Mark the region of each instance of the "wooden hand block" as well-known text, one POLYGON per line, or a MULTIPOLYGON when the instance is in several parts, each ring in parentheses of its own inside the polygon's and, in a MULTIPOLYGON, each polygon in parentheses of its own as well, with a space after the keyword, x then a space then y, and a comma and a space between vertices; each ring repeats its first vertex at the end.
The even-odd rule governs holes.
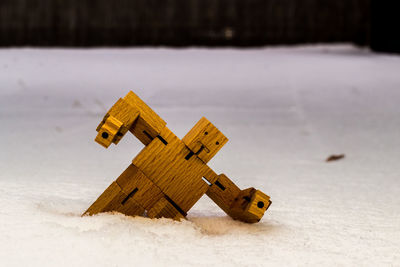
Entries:
POLYGON ((114 117, 112 116, 108 116, 108 117, 99 129, 98 134, 95 139, 96 142, 107 148, 113 141, 116 145, 119 141, 119 135, 122 135, 121 129, 123 125, 123 123, 118 120, 114 117))
POLYGON ((207 195, 222 209, 230 216, 234 219, 250 223, 258 222, 263 216, 265 212, 271 203, 269 197, 262 192, 253 188, 249 188, 244 190, 240 190, 226 175, 220 174, 215 182, 209 188, 207 195))
POLYGON ((133 125, 135 121, 139 115, 139 111, 137 110, 122 99, 119 99, 114 105, 108 112, 105 116, 102 121, 98 126, 96 130, 98 133, 95 140, 97 142, 106 148, 112 143, 117 144, 133 125))
POLYGON ((270 197, 265 194, 259 190, 252 188, 247 188, 249 189, 242 190, 236 198, 231 207, 231 214, 233 218, 239 220, 244 221, 250 223, 254 223, 259 221, 263 217, 264 213, 268 208, 271 204, 270 197))

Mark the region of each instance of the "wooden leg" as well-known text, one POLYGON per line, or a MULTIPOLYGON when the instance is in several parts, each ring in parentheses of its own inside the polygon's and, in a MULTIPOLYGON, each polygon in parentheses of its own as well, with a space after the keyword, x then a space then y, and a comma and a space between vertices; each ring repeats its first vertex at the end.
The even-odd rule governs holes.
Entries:
POLYGON ((107 212, 112 211, 118 209, 121 204, 121 203, 126 197, 126 195, 122 192, 120 187, 119 186, 116 182, 113 182, 99 197, 88 209, 83 215, 93 215, 102 212, 107 212))
POLYGON ((146 210, 153 206, 158 200, 162 198, 164 194, 161 191, 151 180, 147 178, 144 174, 139 168, 132 164, 120 175, 116 181, 117 184, 121 187, 123 192, 128 196, 128 199, 132 199, 136 202, 146 210))
POLYGON ((222 209, 230 216, 234 219, 250 223, 258 222, 263 216, 265 212, 271 204, 270 197, 259 190, 252 188, 241 190, 224 174, 220 174, 217 179, 209 188, 206 194, 222 209))
POLYGON ((132 163, 100 196, 89 208, 83 215, 93 215, 102 212, 117 211, 130 216, 141 215, 163 197, 163 194, 157 186, 150 180, 135 166, 132 163))
POLYGON ((163 197, 151 208, 148 210, 147 215, 150 218, 162 218, 162 217, 166 218, 170 218, 176 220, 180 220, 186 217, 179 211, 174 206, 167 198, 163 197))

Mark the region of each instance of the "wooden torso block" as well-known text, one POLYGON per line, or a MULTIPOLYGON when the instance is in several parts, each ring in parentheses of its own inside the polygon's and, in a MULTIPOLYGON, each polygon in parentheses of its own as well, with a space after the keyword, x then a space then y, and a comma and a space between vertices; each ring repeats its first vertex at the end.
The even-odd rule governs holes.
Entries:
POLYGON ((166 127, 161 131, 160 135, 164 141, 156 138, 147 146, 134 158, 132 163, 136 166, 174 202, 186 213, 207 191, 209 186, 201 177, 208 176, 209 170, 207 166, 199 159, 195 156, 187 157, 191 152, 179 138, 166 127))
POLYGON ((124 193, 132 199, 141 205, 146 210, 153 206, 156 202, 164 196, 163 192, 136 166, 132 164, 117 178, 116 182, 121 188, 124 193))

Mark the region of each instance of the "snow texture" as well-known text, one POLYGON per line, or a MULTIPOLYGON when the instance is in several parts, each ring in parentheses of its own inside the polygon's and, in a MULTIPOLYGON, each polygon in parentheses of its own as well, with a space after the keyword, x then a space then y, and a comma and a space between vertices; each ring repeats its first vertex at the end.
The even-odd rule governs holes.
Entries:
POLYGON ((224 49, 102 49, 80 50, 46 49, 0 49, 0 170, 0 266, 296 266, 323 265, 346 266, 400 266, 400 57, 377 54, 347 45, 333 46, 287 47, 246 50, 224 49), (108 108, 129 90, 133 90, 167 122, 169 128, 181 137, 204 115, 231 140, 209 163, 217 173, 225 173, 243 189, 254 185, 272 197, 273 204, 260 223, 251 225, 231 220, 205 195, 190 211, 187 221, 180 222, 164 219, 133 218, 117 214, 103 214, 91 217, 79 217, 87 208, 126 167, 143 146, 131 134, 107 150, 93 141, 96 127, 108 108), (326 163, 325 159, 332 154, 346 154, 343 160, 326 163))

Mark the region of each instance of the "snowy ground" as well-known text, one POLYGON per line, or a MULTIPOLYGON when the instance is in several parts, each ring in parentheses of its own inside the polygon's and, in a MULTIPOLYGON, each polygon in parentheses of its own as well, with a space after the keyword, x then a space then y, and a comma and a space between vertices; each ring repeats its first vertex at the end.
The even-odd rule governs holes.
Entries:
POLYGON ((376 54, 348 46, 322 46, 318 47, 276 48, 249 50, 219 50, 189 49, 185 50, 149 49, 50 50, 21 49, 0 50, 0 204, 0 266, 234 266, 303 265, 400 266, 400 57, 376 54), (132 136, 127 136, 119 144, 106 150, 94 142, 95 128, 108 108, 129 90, 133 90, 164 118, 171 130, 181 137, 205 114, 230 140, 209 164, 219 173, 224 172, 242 188, 255 186, 271 196, 273 204, 260 223, 249 225, 231 220, 206 196, 190 211, 188 221, 154 220, 108 214, 81 218, 81 214, 122 171, 143 146, 132 136), (323 161, 333 153, 346 153, 344 160, 328 163, 323 161))

